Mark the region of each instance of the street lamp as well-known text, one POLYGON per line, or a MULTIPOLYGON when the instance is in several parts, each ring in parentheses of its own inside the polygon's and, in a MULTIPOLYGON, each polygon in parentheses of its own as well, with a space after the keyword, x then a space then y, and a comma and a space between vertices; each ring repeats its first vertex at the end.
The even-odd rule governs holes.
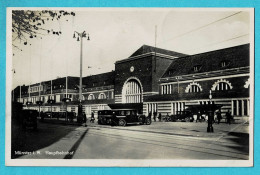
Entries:
POLYGON ((83 38, 86 37, 87 37, 87 40, 90 40, 89 35, 90 34, 88 34, 84 31, 81 33, 80 33, 76 31, 74 31, 73 38, 76 38, 76 34, 77 36, 77 41, 80 41, 81 42, 80 49, 80 75, 79 92, 79 99, 78 112, 78 116, 77 120, 78 122, 82 121, 83 116, 82 115, 82 63, 83 51, 82 47, 83 49, 83 38))
POLYGON ((54 101, 56 100, 50 99, 47 101, 51 106, 51 119, 52 117, 52 104, 56 102, 54 101))
POLYGON ((27 107, 33 103, 29 101, 28 102, 27 100, 26 105, 27 107))
POLYGON ((212 98, 211 89, 209 92, 209 102, 208 106, 209 104, 208 113, 208 123, 207 132, 214 132, 214 130, 212 124, 214 116, 214 104, 212 104, 212 98))
POLYGON ((71 101, 71 99, 66 97, 67 98, 63 98, 62 101, 65 102, 66 106, 66 123, 68 121, 67 114, 67 103, 71 101))
MULTIPOLYGON (((40 113, 41 111, 40 112, 40 107, 43 103, 43 101, 39 101, 41 100, 37 101, 36 100, 36 104, 38 104, 39 108, 39 117, 41 117, 40 113)), ((42 117, 43 117, 43 116, 42 115, 42 117)))

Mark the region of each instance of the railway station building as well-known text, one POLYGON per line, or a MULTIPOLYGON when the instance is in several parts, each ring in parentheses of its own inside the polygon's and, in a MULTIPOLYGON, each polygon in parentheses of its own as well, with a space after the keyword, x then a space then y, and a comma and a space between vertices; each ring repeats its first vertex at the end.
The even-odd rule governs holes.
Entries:
MULTIPOLYGON (((210 102, 223 105, 222 110, 222 114, 230 110, 233 116, 242 119, 247 119, 250 113, 249 109, 250 99, 249 86, 250 88, 250 45, 246 44, 233 47, 193 55, 189 55, 145 45, 142 46, 127 58, 115 62, 115 68, 113 71, 91 76, 83 77, 83 99, 82 103, 84 112, 89 116, 93 111, 96 115, 98 110, 110 109, 108 104, 127 103, 137 103, 143 106, 143 114, 147 115, 151 112, 161 113, 163 115, 170 114, 176 114, 177 111, 184 111, 187 106, 193 104, 202 104, 209 103, 209 95, 213 96, 210 102)), ((24 108, 31 108, 39 110, 39 107, 35 101, 41 101, 44 103, 40 107, 40 111, 48 111, 59 112, 69 111, 76 112, 79 101, 79 77, 73 77, 69 76, 37 83, 37 84, 18 86, 12 91, 13 100, 24 104, 24 108), (63 98, 69 98, 71 102, 62 102, 63 98), (54 104, 48 103, 48 99, 54 99, 54 104), (31 101, 31 104, 26 103, 31 101)))

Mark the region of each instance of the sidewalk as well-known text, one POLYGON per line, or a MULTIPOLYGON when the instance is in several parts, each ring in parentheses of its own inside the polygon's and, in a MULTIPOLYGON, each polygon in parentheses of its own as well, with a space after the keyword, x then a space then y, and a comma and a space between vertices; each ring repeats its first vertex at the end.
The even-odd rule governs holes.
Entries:
MULTIPOLYGON (((88 119, 87 123, 87 127, 98 128, 108 128, 117 130, 121 130, 136 131, 143 132, 156 133, 174 135, 184 136, 197 137, 213 138, 217 138, 230 134, 230 133, 238 135, 248 136, 249 132, 249 124, 247 123, 233 124, 229 125, 225 123, 215 124, 213 124, 214 132, 212 133, 208 133, 207 130, 207 126, 208 126, 207 122, 197 122, 199 123, 193 122, 154 122, 153 121, 151 125, 128 125, 124 127, 117 126, 103 125, 99 125, 95 120, 95 123, 90 123, 88 119)), ((57 120, 56 118, 50 119, 52 118, 45 118, 44 121, 39 120, 40 122, 58 124, 66 125, 85 126, 85 124, 78 124, 74 118, 74 122, 66 122, 64 118, 57 120)))
POLYGON ((129 125, 124 127, 114 126, 112 127, 108 125, 99 125, 96 123, 88 123, 88 127, 96 127, 107 128, 123 130, 136 131, 146 132, 153 133, 157 133, 175 135, 183 136, 200 137, 212 138, 212 137, 216 138, 227 135, 231 133, 235 133, 239 135, 248 135, 249 133, 249 124, 233 124, 229 125, 225 123, 215 124, 213 124, 214 132, 215 133, 209 133, 207 132, 207 128, 208 124, 205 122, 200 123, 190 122, 154 122, 150 125, 129 125))
POLYGON ((67 121, 66 122, 65 118, 59 118, 59 120, 56 118, 44 118, 44 120, 42 120, 39 118, 38 117, 38 121, 44 123, 60 124, 63 125, 69 125, 82 126, 82 124, 77 123, 76 119, 73 120, 73 122, 67 121))

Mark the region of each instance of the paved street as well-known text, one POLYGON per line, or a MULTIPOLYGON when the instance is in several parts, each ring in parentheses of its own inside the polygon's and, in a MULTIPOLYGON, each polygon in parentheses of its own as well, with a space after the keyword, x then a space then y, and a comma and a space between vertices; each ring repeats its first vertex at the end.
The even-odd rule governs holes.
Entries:
POLYGON ((31 158, 44 159, 48 158, 61 159, 125 159, 232 159, 241 160, 248 159, 248 124, 240 124, 228 125, 224 123, 214 125, 215 133, 206 133, 207 123, 165 122, 157 122, 150 125, 137 125, 122 127, 115 127, 100 125, 89 123, 87 127, 81 126, 62 125, 45 123, 39 123, 39 128, 37 132, 29 130, 20 134, 19 138, 25 137, 16 145, 13 151, 20 151, 27 155, 21 155, 17 152, 14 157, 25 159, 31 158))

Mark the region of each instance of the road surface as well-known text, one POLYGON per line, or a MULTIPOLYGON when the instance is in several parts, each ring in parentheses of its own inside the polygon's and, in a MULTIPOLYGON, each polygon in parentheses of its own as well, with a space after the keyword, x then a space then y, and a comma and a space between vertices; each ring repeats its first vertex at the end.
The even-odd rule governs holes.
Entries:
MULTIPOLYGON (((26 159, 186 159, 215 160, 219 159, 224 160, 246 160, 249 158, 248 149, 248 135, 232 134, 216 134, 211 137, 202 135, 198 137, 187 132, 184 133, 175 129, 168 132, 165 130, 154 129, 151 131, 142 128, 153 128, 157 126, 140 126, 116 127, 93 125, 87 127, 41 123, 39 123, 39 127, 37 132, 30 130, 24 132, 20 132, 13 137, 13 147, 12 152, 13 158, 26 159)), ((170 124, 162 123, 159 125, 166 126, 170 129, 170 125, 180 125, 185 129, 189 128, 194 134, 194 125, 187 123, 174 123, 170 124)), ((226 127, 223 123, 222 125, 218 127, 226 127)))

